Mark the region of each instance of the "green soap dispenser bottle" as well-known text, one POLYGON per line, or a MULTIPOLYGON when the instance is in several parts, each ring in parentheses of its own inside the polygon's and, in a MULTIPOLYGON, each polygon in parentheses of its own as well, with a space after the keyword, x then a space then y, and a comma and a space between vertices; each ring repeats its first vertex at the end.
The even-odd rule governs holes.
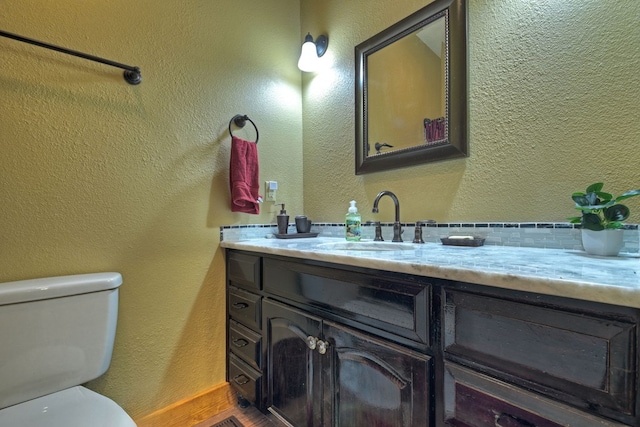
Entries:
POLYGON ((345 236, 346 240, 351 241, 360 241, 361 237, 361 216, 358 212, 356 205, 356 201, 354 200, 350 202, 350 206, 346 215, 346 221, 345 236))

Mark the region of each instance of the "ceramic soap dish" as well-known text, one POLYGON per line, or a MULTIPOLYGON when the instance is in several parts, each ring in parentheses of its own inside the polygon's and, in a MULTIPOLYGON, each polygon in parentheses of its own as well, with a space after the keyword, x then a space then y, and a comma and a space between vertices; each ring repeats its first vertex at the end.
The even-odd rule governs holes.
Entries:
POLYGON ((455 246, 459 246, 476 247, 483 246, 485 238, 470 236, 449 236, 441 239, 443 245, 455 246))

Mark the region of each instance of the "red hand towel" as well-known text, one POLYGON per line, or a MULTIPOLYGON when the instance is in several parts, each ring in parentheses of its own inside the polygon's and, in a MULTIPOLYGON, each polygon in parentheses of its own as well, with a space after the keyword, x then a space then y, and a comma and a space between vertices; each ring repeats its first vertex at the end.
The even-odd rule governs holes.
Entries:
POLYGON ((259 190, 259 169, 257 147, 256 143, 247 141, 237 137, 233 136, 232 139, 230 165, 231 212, 239 212, 253 214, 259 214, 260 209, 258 204, 259 190))

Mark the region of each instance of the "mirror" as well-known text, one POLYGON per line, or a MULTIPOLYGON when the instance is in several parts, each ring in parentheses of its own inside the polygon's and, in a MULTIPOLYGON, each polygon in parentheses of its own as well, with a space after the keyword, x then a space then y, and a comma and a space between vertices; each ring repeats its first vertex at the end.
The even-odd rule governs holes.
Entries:
POLYGON ((356 61, 356 175, 410 166, 428 162, 467 156, 467 80, 466 63, 467 25, 466 0, 437 0, 355 47, 356 61))

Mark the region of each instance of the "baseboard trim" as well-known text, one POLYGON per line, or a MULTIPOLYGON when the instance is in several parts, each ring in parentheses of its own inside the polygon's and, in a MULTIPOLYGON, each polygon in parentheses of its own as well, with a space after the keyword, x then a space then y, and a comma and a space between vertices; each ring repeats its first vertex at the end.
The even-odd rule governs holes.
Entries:
POLYGON ((198 394, 182 400, 143 417, 135 420, 138 427, 179 427, 192 426, 234 406, 236 396, 228 382, 215 386, 198 394))

